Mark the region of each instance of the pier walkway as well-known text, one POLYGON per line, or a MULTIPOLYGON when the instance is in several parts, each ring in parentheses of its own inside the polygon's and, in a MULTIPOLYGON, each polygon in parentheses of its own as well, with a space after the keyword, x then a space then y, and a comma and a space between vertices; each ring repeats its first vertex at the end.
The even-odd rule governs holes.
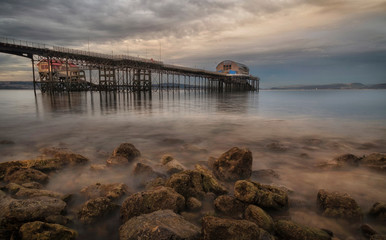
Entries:
POLYGON ((254 76, 238 74, 227 74, 211 71, 174 65, 166 64, 161 61, 124 55, 111 55, 73 49, 31 42, 0 37, 0 52, 14 55, 31 59, 32 63, 33 80, 35 92, 37 88, 44 92, 77 91, 146 91, 166 89, 206 89, 218 91, 258 91, 260 78, 254 76), (36 73, 37 64, 44 60, 48 66, 44 72, 40 70, 36 73), (62 63, 62 69, 58 70, 54 65, 58 62, 62 63), (72 65, 79 69, 74 73, 70 68, 72 65))

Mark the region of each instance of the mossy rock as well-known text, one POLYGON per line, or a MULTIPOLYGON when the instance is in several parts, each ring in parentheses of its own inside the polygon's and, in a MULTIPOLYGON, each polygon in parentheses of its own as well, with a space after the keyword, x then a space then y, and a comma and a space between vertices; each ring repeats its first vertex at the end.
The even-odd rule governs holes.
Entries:
POLYGON ((58 224, 54 224, 46 223, 39 221, 34 221, 36 222, 31 222, 23 224, 19 230, 20 234, 22 240, 50 240, 54 239, 57 240, 74 240, 79 234, 74 230, 58 224))
POLYGON ((291 221, 283 220, 278 220, 275 225, 275 229, 277 234, 280 238, 278 239, 293 240, 331 240, 331 237, 327 232, 320 229, 310 227, 299 224, 291 221))
POLYGON ((240 180, 235 183, 234 187, 234 191, 235 197, 241 201, 248 203, 253 204, 266 209, 281 210, 288 208, 288 197, 287 193, 279 188, 274 186, 261 184, 256 182, 244 180, 240 180))

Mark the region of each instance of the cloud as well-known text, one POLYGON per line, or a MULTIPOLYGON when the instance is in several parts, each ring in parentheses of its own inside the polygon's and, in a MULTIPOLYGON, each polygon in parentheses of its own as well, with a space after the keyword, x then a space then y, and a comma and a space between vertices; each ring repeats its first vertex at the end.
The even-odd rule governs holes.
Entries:
MULTIPOLYGON (((224 59, 233 59, 247 64, 253 70, 253 74, 259 75, 262 66, 269 68, 276 66, 299 64, 309 61, 326 66, 327 58, 333 62, 340 56, 381 52, 386 49, 386 18, 385 14, 386 4, 381 0, 316 0, 312 1, 304 0, 199 0, 167 0, 161 1, 139 0, 119 0, 113 1, 91 0, 82 1, 68 0, 64 1, 56 0, 2 0, 0 11, 0 35, 19 39, 35 41, 85 50, 89 48, 93 51, 118 54, 127 53, 144 57, 162 58, 165 62, 214 70, 216 63, 224 59)), ((1 54, 0 64, 6 64, 1 54)))

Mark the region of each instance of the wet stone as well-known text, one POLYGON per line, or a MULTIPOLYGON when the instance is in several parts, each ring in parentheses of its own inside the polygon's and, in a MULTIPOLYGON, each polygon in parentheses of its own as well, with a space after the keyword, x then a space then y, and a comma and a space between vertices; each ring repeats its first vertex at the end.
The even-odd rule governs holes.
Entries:
POLYGON ((239 219, 243 218, 243 216, 246 206, 247 205, 234 197, 229 195, 221 195, 215 199, 214 204, 217 213, 222 214, 220 215, 228 216, 234 218, 239 219))
POLYGON ((241 149, 237 147, 234 147, 229 150, 223 154, 214 162, 213 167, 213 172, 216 177, 220 180, 225 181, 233 181, 241 179, 247 179, 251 176, 252 170, 252 154, 249 149, 243 148, 241 149))
POLYGON ((269 232, 272 232, 274 229, 274 223, 272 219, 264 210, 257 206, 253 205, 250 205, 246 208, 245 213, 245 219, 255 223, 257 226, 269 232))
POLYGON ((240 180, 235 183, 234 189, 235 193, 235 197, 241 201, 252 204, 256 205, 265 209, 282 210, 288 208, 288 196, 286 192, 276 187, 269 185, 260 184, 252 181, 240 180))
POLYGON ((159 187, 143 192, 136 193, 126 198, 122 205, 120 212, 120 218, 123 223, 133 217, 153 212, 159 210, 163 210, 168 209, 172 210, 177 213, 183 210, 185 206, 185 198, 176 192, 172 188, 164 187, 159 187))
POLYGON ((115 210, 119 208, 119 206, 113 203, 112 203, 110 199, 105 197, 99 197, 87 201, 82 207, 80 211, 78 213, 78 217, 81 222, 85 224, 92 224, 100 220, 105 216, 106 216, 115 210))
POLYGON ((373 153, 369 155, 364 157, 361 161, 361 166, 362 166, 375 170, 383 172, 386 171, 386 154, 380 153, 373 153))
POLYGON ((280 239, 293 240, 331 240, 331 237, 327 232, 320 229, 310 227, 295 223, 295 222, 284 220, 278 220, 275 226, 276 232, 280 239))
POLYGON ((130 191, 127 185, 122 183, 116 183, 106 184, 96 183, 96 184, 88 186, 82 189, 81 190, 81 194, 82 194, 88 199, 90 199, 100 197, 106 197, 110 199, 115 200, 120 198, 130 193, 130 191))
POLYGON ((370 216, 375 219, 381 221, 386 222, 386 203, 384 202, 376 202, 372 207, 369 212, 369 216, 370 216))
POLYGON ((345 193, 333 192, 329 192, 325 190, 321 189, 317 195, 317 203, 324 216, 331 217, 344 218, 350 220, 357 220, 361 219, 362 215, 361 209, 358 205, 355 200, 345 193))
POLYGON ((132 144, 130 143, 121 143, 120 146, 115 149, 114 150, 112 155, 115 156, 121 156, 126 158, 128 162, 131 162, 141 155, 140 151, 132 144))
POLYGON ((274 240, 274 237, 264 230, 258 227, 255 223, 245 220, 224 219, 211 216, 207 216, 202 218, 202 235, 203 239, 208 240, 216 240, 220 239, 225 240, 231 239, 246 240, 254 239, 259 240, 274 240))
POLYGON ((160 210, 147 214, 145 214, 132 218, 122 225, 119 230, 120 240, 137 239, 159 240, 160 239, 191 240, 200 239, 200 228, 194 225, 187 221, 181 216, 177 214, 170 210, 160 210))
POLYGON ((20 184, 31 182, 46 183, 48 180, 48 176, 42 172, 34 169, 25 168, 13 167, 14 168, 9 168, 6 173, 4 179, 7 182, 11 182, 15 183, 20 184))
POLYGON ((125 167, 129 166, 129 162, 127 158, 123 156, 112 156, 106 161, 106 165, 110 167, 125 167))
POLYGON ((50 240, 54 239, 61 240, 72 240, 76 239, 77 235, 78 235, 76 231, 67 227, 57 224, 52 224, 39 221, 34 221, 36 222, 31 222, 23 224, 19 230, 20 234, 22 240, 50 240))

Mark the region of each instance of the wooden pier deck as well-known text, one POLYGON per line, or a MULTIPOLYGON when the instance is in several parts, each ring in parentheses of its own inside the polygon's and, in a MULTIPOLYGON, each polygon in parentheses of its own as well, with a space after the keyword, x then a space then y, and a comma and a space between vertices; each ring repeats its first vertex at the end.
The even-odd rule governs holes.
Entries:
POLYGON ((166 89, 202 89, 220 91, 259 91, 259 78, 251 75, 231 75, 218 72, 167 64, 160 61, 124 55, 111 55, 78 50, 55 46, 50 46, 40 43, 36 43, 0 37, 0 52, 14 55, 31 59, 32 63, 33 80, 35 92, 37 88, 44 92, 79 91, 146 91, 166 89), (68 66, 65 70, 66 75, 58 76, 52 71, 52 60, 64 62, 67 67, 69 63, 76 64, 81 70, 82 74, 78 77, 69 76, 68 66), (43 59, 46 59, 48 64, 48 72, 45 74, 40 73, 36 75, 36 63, 43 59))

